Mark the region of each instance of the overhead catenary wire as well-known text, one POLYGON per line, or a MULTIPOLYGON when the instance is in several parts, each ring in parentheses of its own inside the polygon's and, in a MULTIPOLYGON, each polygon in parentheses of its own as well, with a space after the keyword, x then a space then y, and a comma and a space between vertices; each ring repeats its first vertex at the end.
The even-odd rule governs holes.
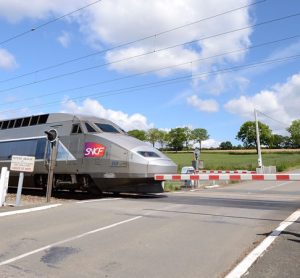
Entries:
MULTIPOLYGON (((298 38, 300 37, 300 35, 296 35, 294 36, 293 36, 282 38, 276 40, 270 41, 255 45, 222 53, 189 61, 182 63, 178 64, 151 70, 138 73, 121 77, 88 84, 67 89, 61 90, 55 92, 43 94, 43 97, 45 97, 63 93, 79 90, 88 88, 117 81, 123 80, 151 73, 155 73, 173 68, 178 67, 189 64, 206 60, 219 57, 230 54, 246 51, 250 49, 253 49, 289 40, 293 39, 298 38)), ((15 103, 22 102, 30 100, 33 100, 37 98, 37 96, 16 100, 13 101, 15 105, 15 103)), ((8 105, 7 104, 7 103, 1 103, 0 106, 8 105)))
MULTIPOLYGON (((176 83, 185 81, 191 79, 213 75, 236 71, 244 69, 256 68, 257 67, 274 63, 282 62, 293 59, 300 59, 300 54, 296 55, 288 56, 282 58, 266 60, 261 62, 253 63, 231 67, 213 71, 203 73, 188 75, 183 76, 155 82, 146 83, 129 87, 117 89, 110 90, 103 92, 84 95, 77 97, 70 98, 66 101, 78 100, 90 97, 102 98, 103 97, 123 94, 150 88, 163 86, 176 83)), ((43 107, 63 102, 60 99, 59 101, 55 101, 42 104, 36 105, 30 107, 32 112, 32 108, 36 108, 43 107)), ((9 109, 11 110, 0 111, 0 113, 14 112, 20 109, 9 109)))
MULTIPOLYGON (((27 76, 58 67, 74 62, 81 60, 97 55, 101 54, 120 48, 127 46, 153 38, 157 38, 157 37, 165 34, 171 32, 190 26, 201 22, 215 18, 226 14, 234 12, 238 10, 246 8, 265 2, 267 0, 260 0, 262 1, 257 1, 250 4, 226 11, 215 15, 204 18, 175 27, 149 36, 144 37, 117 45, 100 51, 95 52, 82 56, 72 59, 68 60, 52 65, 37 69, 33 71, 20 75, 3 80, 0 80, 0 83, 2 83, 18 79, 27 76)), ((66 15, 51 21, 52 22, 56 21, 66 16, 66 15)), ((101 0, 90 4, 89 6, 96 3, 101 1, 101 0)), ((78 10, 71 12, 74 13, 78 10)), ((42 24, 43 27, 46 24, 42 24)), ((27 33, 31 31, 27 31, 27 33)))
POLYGON ((285 127, 288 127, 289 125, 288 123, 284 123, 276 119, 275 119, 269 115, 267 115, 267 114, 260 111, 256 109, 257 112, 265 117, 270 119, 274 121, 275 122, 276 122, 285 127))
POLYGON ((266 21, 259 23, 228 31, 205 37, 195 40, 178 44, 172 46, 166 47, 141 54, 128 57, 115 61, 106 63, 99 65, 94 66, 80 69, 74 71, 52 76, 47 78, 38 80, 31 82, 21 84, 13 87, 7 88, 0 90, 0 92, 4 92, 11 91, 15 89, 21 88, 33 85, 64 77, 72 75, 90 70, 113 64, 122 62, 135 58, 167 50, 177 47, 190 44, 212 38, 240 31, 251 28, 260 26, 274 22, 283 20, 300 15, 300 11, 299 13, 297 13, 282 17, 266 21))
POLYGON ((0 42, 0 45, 3 45, 11 41, 16 39, 33 32, 46 26, 62 19, 80 11, 85 9, 102 1, 103 0, 97 0, 97 1, 90 3, 77 9, 63 15, 59 17, 53 19, 49 21, 43 23, 30 29, 13 36, 4 40, 0 42))

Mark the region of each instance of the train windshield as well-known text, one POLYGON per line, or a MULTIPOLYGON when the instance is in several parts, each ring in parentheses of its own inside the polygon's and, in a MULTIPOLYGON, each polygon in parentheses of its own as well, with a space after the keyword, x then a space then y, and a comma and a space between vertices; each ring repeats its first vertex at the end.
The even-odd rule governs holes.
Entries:
POLYGON ((115 133, 120 133, 120 131, 113 126, 109 124, 99 123, 95 123, 95 124, 100 130, 104 132, 115 133))
POLYGON ((144 157, 160 157, 157 153, 149 151, 138 151, 137 153, 143 156, 144 157))

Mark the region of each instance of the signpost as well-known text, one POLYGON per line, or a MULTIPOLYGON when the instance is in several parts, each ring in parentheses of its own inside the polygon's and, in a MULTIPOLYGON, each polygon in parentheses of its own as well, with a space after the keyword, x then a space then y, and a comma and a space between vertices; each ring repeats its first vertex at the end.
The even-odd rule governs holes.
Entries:
POLYGON ((35 157, 29 156, 23 156, 13 155, 11 161, 10 170, 20 172, 19 178, 18 185, 16 200, 16 206, 19 206, 20 204, 22 190, 24 178, 24 172, 33 172, 34 168, 35 161, 35 157))

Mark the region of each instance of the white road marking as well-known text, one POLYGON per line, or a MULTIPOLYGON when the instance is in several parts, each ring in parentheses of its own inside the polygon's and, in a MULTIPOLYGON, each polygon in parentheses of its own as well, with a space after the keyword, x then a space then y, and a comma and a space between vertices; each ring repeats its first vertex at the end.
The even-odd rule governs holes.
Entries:
POLYGON ((300 216, 300 210, 297 210, 292 214, 284 221, 280 223, 280 224, 269 236, 248 255, 244 258, 244 260, 237 265, 225 278, 239 278, 244 275, 247 271, 257 259, 263 255, 266 250, 272 243, 280 234, 283 231, 290 225, 294 223, 300 216))
POLYGON ((44 210, 60 206, 63 204, 52 204, 54 205, 50 205, 37 207, 27 209, 11 211, 7 212, 4 212, 0 213, 0 217, 8 216, 10 215, 21 214, 37 211, 44 210))
POLYGON ((105 201, 109 201, 120 200, 124 198, 106 198, 104 199, 96 199, 81 201, 75 202, 79 204, 85 203, 100 202, 105 201))
POLYGON ((286 182, 275 185, 262 189, 261 190, 261 191, 265 191, 271 189, 282 186, 283 185, 285 185, 291 183, 291 181, 287 181, 289 182, 286 182))
POLYGON ((124 224, 130 222, 134 221, 143 217, 144 216, 138 216, 122 221, 103 227, 87 232, 83 233, 79 235, 68 238, 45 246, 23 254, 7 260, 5 261, 0 262, 0 266, 6 265, 24 258, 29 256, 43 251, 51 248, 55 246, 67 243, 90 235, 93 234, 124 224))

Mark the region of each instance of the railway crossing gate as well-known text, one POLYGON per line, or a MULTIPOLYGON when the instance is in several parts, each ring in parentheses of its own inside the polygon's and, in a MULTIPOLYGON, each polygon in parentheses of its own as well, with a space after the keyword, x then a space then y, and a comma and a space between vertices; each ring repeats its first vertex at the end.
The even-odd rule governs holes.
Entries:
POLYGON ((158 174, 154 176, 155 180, 160 181, 170 180, 173 181, 183 181, 187 180, 198 181, 300 181, 300 174, 268 174, 246 173, 202 173, 197 174, 158 174))

